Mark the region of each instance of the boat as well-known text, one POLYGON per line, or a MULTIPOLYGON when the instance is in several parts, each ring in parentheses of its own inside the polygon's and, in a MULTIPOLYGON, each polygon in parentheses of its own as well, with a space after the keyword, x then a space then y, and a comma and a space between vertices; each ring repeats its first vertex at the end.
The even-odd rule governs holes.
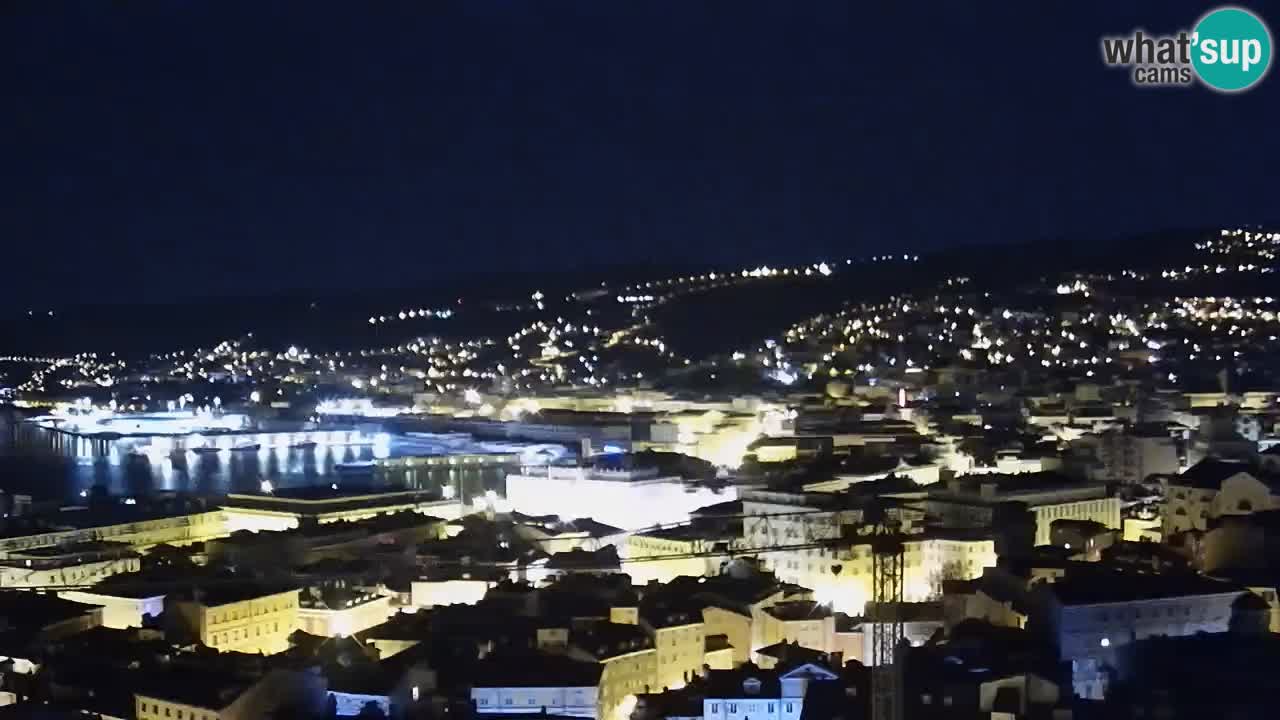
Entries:
POLYGON ((210 455, 217 454, 220 450, 219 448, 212 446, 200 446, 202 447, 190 448, 189 451, 191 452, 203 455, 210 455))
POLYGON ((376 467, 376 463, 371 460, 365 460, 363 461, 357 461, 338 463, 334 465, 335 472, 358 473, 370 472, 376 467))
POLYGON ((249 443, 251 444, 238 445, 231 448, 232 451, 239 452, 256 452, 261 449, 261 445, 257 443, 249 443))
POLYGON ((293 449, 298 449, 302 450, 315 448, 318 444, 314 441, 307 440, 291 444, 289 447, 293 449))

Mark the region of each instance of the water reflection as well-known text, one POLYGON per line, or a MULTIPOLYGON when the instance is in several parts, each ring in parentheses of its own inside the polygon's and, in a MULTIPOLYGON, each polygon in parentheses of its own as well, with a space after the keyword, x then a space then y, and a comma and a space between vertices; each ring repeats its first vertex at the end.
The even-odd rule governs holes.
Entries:
POLYGON ((33 494, 38 498, 78 499, 81 492, 100 484, 113 495, 142 497, 155 492, 175 491, 205 494, 258 491, 265 479, 274 489, 348 482, 398 484, 417 489, 428 489, 469 500, 491 490, 505 495, 504 477, 514 466, 459 467, 450 465, 375 472, 372 460, 420 453, 421 439, 381 433, 361 434, 343 430, 287 433, 267 433, 178 438, 161 436, 107 440, 73 436, 25 424, 12 424, 0 431, 0 490, 33 494))

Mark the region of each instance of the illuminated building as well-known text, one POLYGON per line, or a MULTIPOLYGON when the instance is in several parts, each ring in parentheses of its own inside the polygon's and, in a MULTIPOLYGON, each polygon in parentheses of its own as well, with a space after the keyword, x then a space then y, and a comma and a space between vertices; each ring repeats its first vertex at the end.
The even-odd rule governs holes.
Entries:
POLYGON ((380 546, 415 546, 421 542, 443 538, 445 534, 445 521, 422 513, 403 511, 373 516, 358 520, 318 523, 309 518, 298 527, 288 530, 251 532, 238 531, 224 538, 213 539, 206 543, 206 553, 211 561, 252 568, 298 567, 327 559, 341 560, 354 559, 380 546))
POLYGON ((708 637, 715 636, 724 637, 731 654, 731 665, 736 666, 748 661, 752 648, 752 632, 754 608, 742 608, 732 603, 710 604, 703 608, 704 631, 708 637))
POLYGON ((838 676, 828 669, 814 664, 806 664, 783 672, 764 669, 750 665, 732 670, 711 672, 708 676, 706 694, 703 704, 701 716, 705 720, 749 720, 756 717, 765 720, 799 720, 810 684, 816 682, 832 682, 838 680, 838 676))
POLYGON ((629 716, 637 695, 655 690, 657 678, 657 655, 651 639, 641 628, 631 625, 608 623, 597 623, 584 632, 575 632, 571 638, 568 657, 598 663, 600 667, 596 717, 601 720, 624 720, 629 716))
POLYGON ((651 633, 656 656, 656 675, 654 685, 655 690, 680 688, 702 673, 706 655, 705 626, 700 612, 678 611, 658 607, 641 609, 641 626, 651 633))
POLYGON ((298 629, 312 635, 333 637, 340 636, 349 636, 385 622, 394 611, 389 596, 340 588, 309 588, 300 595, 297 613, 298 629))
POLYGON ((941 600, 944 622, 950 629, 967 619, 977 619, 995 627, 1025 628, 1028 620, 1028 614, 1025 587, 1004 583, 995 575, 985 575, 980 578, 957 583, 950 583, 941 600))
POLYGON ((777 603, 765 608, 753 632, 753 653, 761 648, 782 643, 789 643, 824 652, 835 651, 835 618, 829 607, 825 607, 813 601, 797 600, 777 603))
POLYGON ((734 649, 729 643, 727 637, 723 635, 706 635, 704 642, 704 664, 707 669, 714 670, 725 670, 733 668, 736 664, 734 658, 734 649))
POLYGON ((366 519, 385 514, 409 511, 452 520, 463 513, 458 500, 442 500, 433 492, 413 490, 376 491, 367 487, 347 485, 336 488, 306 488, 286 489, 260 494, 228 494, 224 506, 228 533, 240 530, 288 530, 298 527, 303 517, 321 524, 346 520, 350 521, 366 519))
MULTIPOLYGON (((872 559, 870 539, 857 534, 863 526, 863 512, 844 495, 750 490, 744 495, 744 545, 763 549, 758 556, 780 580, 812 589, 816 599, 839 611, 857 614, 871 597, 872 559)), ((921 601, 938 594, 942 579, 966 579, 981 576, 983 568, 996 564, 996 542, 989 530, 935 529, 920 532, 904 527, 904 600, 921 601)), ((1118 500, 1115 505, 1118 525, 1118 500)))
MULTIPOLYGON (((139 720, 173 720, 180 717, 196 720, 229 720, 244 716, 233 709, 234 701, 239 697, 239 692, 224 688, 226 695, 222 696, 215 692, 198 696, 194 693, 181 691, 167 693, 154 690, 136 694, 135 717, 139 720)), ((237 688, 240 692, 245 688, 237 688)))
POLYGON ((218 651, 273 654, 288 649, 288 636, 298 628, 299 593, 297 589, 277 590, 246 583, 240 585, 218 584, 181 595, 170 595, 165 614, 166 620, 174 630, 218 651))
POLYGON ((471 700, 477 714, 516 714, 565 716, 591 718, 597 718, 602 668, 598 663, 548 654, 499 656, 484 659, 478 664, 471 685, 471 700))
POLYGON ((663 596, 673 598, 676 604, 691 603, 701 608, 704 638, 716 636, 722 637, 729 651, 732 664, 741 664, 749 659, 751 651, 764 645, 761 638, 766 608, 779 603, 812 599, 812 593, 807 589, 780 583, 770 576, 762 575, 740 578, 729 575, 716 575, 705 577, 684 576, 667 583, 661 590, 663 596))
POLYGON ((139 570, 140 564, 139 556, 124 543, 89 542, 66 546, 41 547, 9 552, 4 560, 0 560, 0 588, 52 588, 91 585, 111 575, 139 570))
POLYGON ((1280 506, 1274 489, 1255 474, 1248 464, 1242 462, 1211 459, 1200 461, 1181 474, 1166 478, 1163 482, 1165 486, 1165 504, 1162 515, 1164 539, 1168 540, 1173 534, 1195 530, 1206 531, 1214 519, 1231 515, 1246 515, 1280 506))
POLYGON ((857 656, 865 665, 874 665, 877 659, 873 651, 874 625, 888 622, 891 617, 894 623, 901 623, 904 639, 916 647, 923 645, 944 627, 943 608, 941 602, 904 602, 895 606, 868 603, 858 628, 861 632, 862 645, 857 656))
POLYGON ((667 582, 681 576, 697 577, 718 574, 730 557, 730 551, 739 545, 739 535, 715 528, 704 529, 696 525, 680 525, 632 533, 626 537, 624 551, 629 563, 624 567, 635 584, 645 584, 652 581, 667 582))
POLYGON ((552 467, 525 469, 522 473, 506 476, 507 504, 513 509, 529 515, 559 515, 563 517, 588 517, 603 523, 628 530, 687 522, 691 511, 706 505, 736 498, 736 490, 731 487, 718 492, 689 484, 678 477, 662 477, 656 468, 614 470, 594 467, 552 467))
POLYGON ((456 578, 423 579, 411 581, 410 605, 415 608, 428 608, 439 605, 451 605, 458 604, 473 605, 482 600, 492 583, 482 579, 472 579, 459 572, 456 578))
POLYGON ((37 528, 45 524, 46 530, 24 529, 22 533, 0 538, 0 553, 59 545, 68 545, 101 540, 128 544, 141 551, 158 544, 184 545, 226 535, 227 529, 224 514, 218 510, 206 510, 202 503, 192 503, 189 511, 173 511, 159 506, 119 505, 110 507, 69 510, 32 518, 37 528))
POLYGON ((622 529, 601 523, 589 518, 563 520, 558 516, 533 517, 514 511, 511 515, 513 531, 518 537, 534 545, 544 552, 552 554, 574 550, 596 551, 606 546, 617 546, 629 535, 622 529))
POLYGON ((762 419, 767 413, 763 410, 755 412, 708 410, 691 410, 663 415, 662 423, 654 425, 648 442, 637 443, 637 447, 672 451, 704 459, 720 467, 737 468, 753 442, 759 438, 764 430, 762 419))
POLYGON ((102 625, 109 628, 122 629, 143 627, 145 617, 156 618, 164 612, 165 594, 153 588, 136 588, 104 586, 98 586, 84 590, 67 590, 59 593, 59 597, 75 602, 91 605, 100 606, 102 610, 102 625))
POLYGON ((891 475, 901 478, 908 478, 919 485, 930 485, 939 481, 941 467, 932 463, 913 464, 895 457, 886 457, 885 464, 889 466, 881 469, 868 469, 859 471, 839 470, 834 473, 832 479, 806 483, 803 487, 803 491, 822 492, 839 492, 855 484, 883 479, 891 475))
POLYGON ((1075 481, 1055 472, 1012 474, 982 474, 962 476, 946 483, 946 488, 931 489, 929 497, 944 500, 969 500, 990 504, 1011 501, 1023 502, 1036 517, 1035 545, 1044 545, 1050 542, 1052 522, 1059 519, 1086 520, 1096 522, 1107 528, 1121 529, 1120 504, 1119 498, 1111 496, 1106 484, 1075 481))

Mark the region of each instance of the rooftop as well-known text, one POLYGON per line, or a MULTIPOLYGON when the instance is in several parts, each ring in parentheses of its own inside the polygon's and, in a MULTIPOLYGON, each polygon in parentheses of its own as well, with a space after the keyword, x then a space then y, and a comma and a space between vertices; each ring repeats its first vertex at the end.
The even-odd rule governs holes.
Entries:
POLYGON ((595 688, 599 683, 603 667, 599 663, 575 660, 561 655, 534 653, 493 654, 475 665, 473 685, 477 687, 588 687, 595 688))
POLYGON ((1169 484, 1215 490, 1219 489, 1224 481, 1239 473, 1254 474, 1250 466, 1243 462, 1206 458, 1197 463, 1179 475, 1170 478, 1169 484))
POLYGON ((796 600, 778 603, 765 608, 765 612, 777 619, 784 621, 799 621, 823 619, 832 615, 831 607, 809 600, 796 600))
POLYGON ((653 648, 653 641, 640 626, 606 622, 594 624, 589 628, 580 632, 574 632, 571 636, 571 644, 597 660, 605 660, 622 655, 653 648))
POLYGON ((220 582, 208 582, 200 586, 178 590, 173 594, 175 600, 197 603, 205 607, 216 607, 279 594, 299 592, 297 587, 265 583, 247 580, 235 580, 220 582))
POLYGON ((214 710, 221 710, 229 706, 252 685, 242 678, 228 674, 222 674, 204 669, 198 671, 174 667, 169 669, 146 673, 144 682, 136 689, 138 695, 214 710))
POLYGON ((1150 574, 1119 571, 1104 568, 1094 571, 1077 565, 1064 577, 1043 587, 1065 606, 1108 604, 1242 592, 1242 588, 1230 582, 1215 580, 1191 573, 1150 574))

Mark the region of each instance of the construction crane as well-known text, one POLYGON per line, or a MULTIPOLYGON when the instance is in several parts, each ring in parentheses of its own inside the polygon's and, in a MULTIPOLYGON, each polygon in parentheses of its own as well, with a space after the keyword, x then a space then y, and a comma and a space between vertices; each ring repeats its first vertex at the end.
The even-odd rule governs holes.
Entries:
POLYGON ((904 630, 900 615, 904 594, 904 546, 898 521, 889 514, 882 503, 876 502, 866 509, 865 521, 874 529, 871 543, 872 563, 872 601, 880 615, 872 619, 871 720, 903 720, 902 704, 901 670, 898 653, 904 638, 904 630))

